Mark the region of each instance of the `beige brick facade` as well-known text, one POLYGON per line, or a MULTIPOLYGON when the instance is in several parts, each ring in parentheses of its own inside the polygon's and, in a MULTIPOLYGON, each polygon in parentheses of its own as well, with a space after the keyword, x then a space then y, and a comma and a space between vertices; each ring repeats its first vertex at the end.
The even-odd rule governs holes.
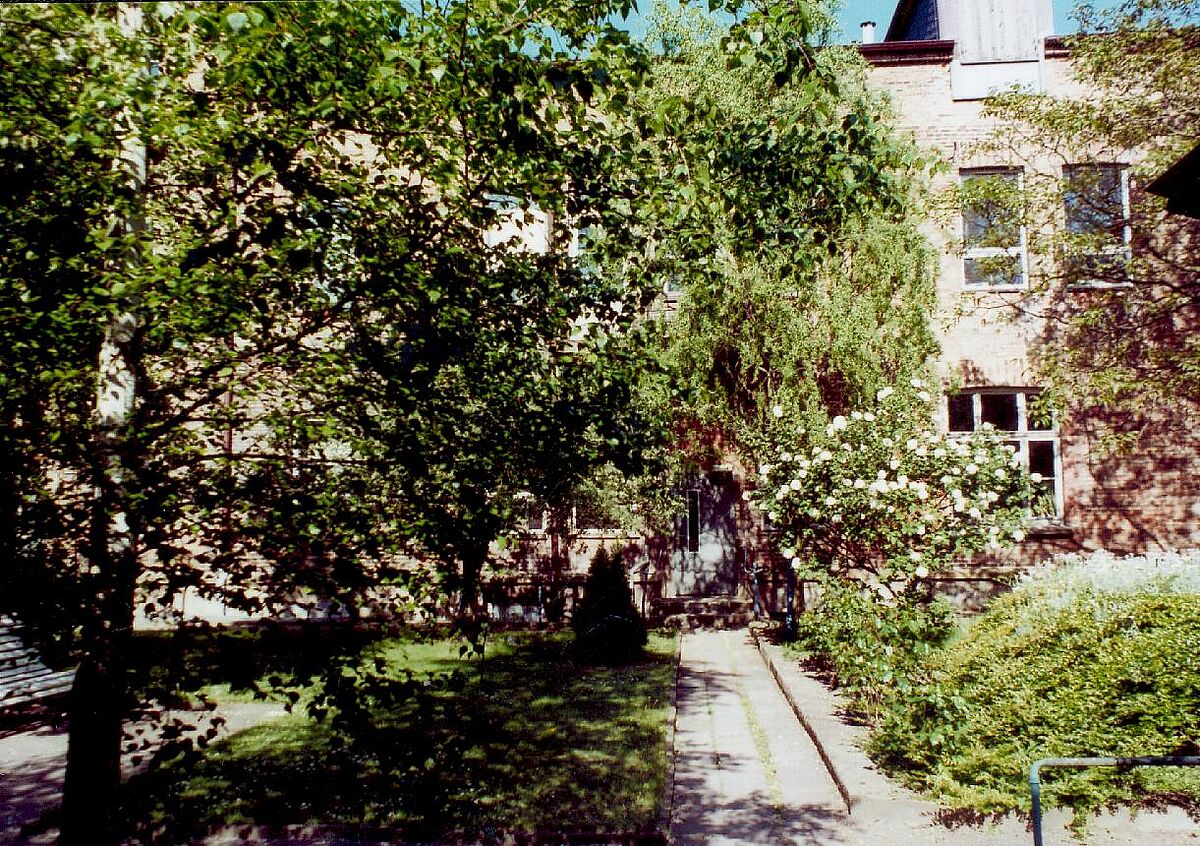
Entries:
MULTIPOLYGON (((1037 390, 1042 384, 1037 367, 1039 345, 1055 341, 1051 315, 1082 306, 1089 293, 1054 287, 1053 259, 1023 247, 1024 283, 1008 290, 968 284, 964 270, 964 222, 949 198, 965 169, 1010 167, 1023 174, 1059 174, 1074 154, 1044 154, 1047 144, 1027 143, 1022 126, 1001 126, 985 115, 983 99, 955 96, 955 74, 962 72, 961 45, 953 40, 884 41, 862 46, 871 85, 890 94, 899 128, 948 166, 935 177, 933 206, 925 231, 941 253, 938 330, 942 349, 941 369, 948 390, 1002 393, 1007 389, 1037 390)), ((1025 545, 1004 555, 996 564, 1029 565, 1054 552, 1103 548, 1125 552, 1200 546, 1200 428, 1195 407, 1181 400, 1180 407, 1133 423, 1106 419, 1104 409, 1056 421, 1058 515, 1042 522, 1025 545), (1099 449, 1097 421, 1139 434, 1133 450, 1113 456, 1099 449)), ((1051 96, 1074 97, 1085 91, 1072 75, 1070 54, 1061 41, 1041 35, 1034 44, 1037 86, 1051 96)), ((1008 65, 968 67, 974 74, 991 73, 1003 85, 1008 65)), ((1044 226, 1063 226, 1061 199, 1058 208, 1044 208, 1044 226)), ((939 11, 959 0, 921 0, 909 4, 908 15, 920 14, 919 4, 936 2, 939 11)), ((1124 165, 1134 163, 1097 150, 1093 161, 1124 165)), ((1032 230, 1021 236, 1036 240, 1041 233, 1032 230)), ((895 20, 889 33, 904 31, 895 20)), ((1018 70, 1030 72, 1028 62, 1018 70)))

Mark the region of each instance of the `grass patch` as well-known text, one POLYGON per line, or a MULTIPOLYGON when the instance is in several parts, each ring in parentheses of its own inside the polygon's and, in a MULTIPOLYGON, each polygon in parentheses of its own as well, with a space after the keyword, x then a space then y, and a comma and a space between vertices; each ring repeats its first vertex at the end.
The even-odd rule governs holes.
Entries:
MULTIPOLYGON (((493 638, 483 659, 459 658, 457 641, 386 640, 357 644, 358 658, 305 691, 302 700, 326 715, 322 721, 300 712, 215 744, 195 766, 162 770, 131 782, 127 796, 128 815, 146 839, 175 840, 209 826, 243 822, 265 825, 311 824, 396 827, 414 837, 484 837, 495 831, 585 830, 618 831, 653 828, 665 777, 664 728, 673 673, 674 641, 666 636, 652 636, 644 660, 617 667, 579 665, 574 661, 569 636, 521 633, 493 638)), ((218 673, 204 676, 208 684, 223 683, 218 673)))

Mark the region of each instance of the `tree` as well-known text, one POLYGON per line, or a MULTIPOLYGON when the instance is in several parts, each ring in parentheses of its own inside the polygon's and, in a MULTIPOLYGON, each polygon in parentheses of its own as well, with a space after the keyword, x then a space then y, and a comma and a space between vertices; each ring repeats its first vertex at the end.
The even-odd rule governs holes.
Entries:
POLYGON ((1144 431, 1186 414, 1200 397, 1200 351, 1195 330, 1200 313, 1195 221, 1164 214, 1163 200, 1144 191, 1144 186, 1200 138, 1200 64, 1197 60, 1200 9, 1193 0, 1130 0, 1106 11, 1085 3, 1077 9, 1081 33, 1065 39, 1079 91, 1070 97, 1014 92, 992 99, 986 108, 1005 128, 992 144, 1025 165, 1027 194, 1011 213, 1030 233, 1032 295, 1020 307, 1047 321, 1038 361, 1050 383, 1053 403, 1099 426, 1111 446, 1128 446, 1144 431), (1133 162, 1127 171, 1109 164, 1133 162))
POLYGON ((604 18, 623 4, 423 7, 376 3, 5 7, 0 16, 0 51, 5 57, 3 301, 5 344, 13 351, 4 371, 6 552, 18 563, 5 574, 6 599, 61 580, 57 602, 82 623, 61 841, 115 843, 121 725, 127 698, 125 664, 139 584, 157 605, 188 584, 254 606, 297 586, 326 587, 350 602, 358 589, 393 577, 390 554, 413 548, 442 556, 468 594, 487 543, 503 525, 514 490, 562 483, 603 456, 635 453, 652 428, 624 414, 625 377, 635 360, 629 325, 644 299, 637 269, 609 282, 585 276, 559 249, 541 253, 488 243, 494 194, 510 194, 524 211, 564 222, 600 222, 625 237, 609 249, 634 250, 641 231, 629 224, 637 165, 620 142, 630 125, 608 120, 644 71, 644 58, 604 18), (105 415, 112 387, 119 387, 120 414, 105 415), (593 328, 573 337, 570 323, 593 328))
POLYGON ((670 128, 658 153, 664 172, 686 173, 703 214, 658 245, 657 260, 682 291, 678 318, 663 325, 663 354, 676 375, 678 426, 721 432, 725 441, 753 455, 777 405, 816 428, 874 395, 882 386, 923 373, 937 347, 928 323, 934 304, 934 260, 929 246, 916 229, 917 187, 924 162, 889 132, 886 106, 866 89, 861 62, 847 50, 818 46, 829 26, 818 14, 778 5, 747 17, 722 39, 714 25, 690 14, 661 11, 655 37, 665 50, 645 99, 647 110, 667 114, 670 128), (729 44, 741 41, 757 46, 730 59, 729 44))

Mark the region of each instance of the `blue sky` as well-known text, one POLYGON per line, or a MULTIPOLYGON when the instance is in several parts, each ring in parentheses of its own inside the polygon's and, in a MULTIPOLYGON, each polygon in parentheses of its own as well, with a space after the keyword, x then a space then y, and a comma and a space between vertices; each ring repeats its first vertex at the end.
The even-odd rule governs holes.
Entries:
MULTIPOLYGON (((861 40, 860 22, 873 19, 877 24, 877 39, 883 38, 896 6, 896 0, 844 0, 838 17, 842 30, 841 42, 846 43, 861 40)), ((1068 34, 1076 30, 1077 26, 1071 15, 1075 0, 1053 0, 1055 30, 1056 34, 1068 34)), ((626 24, 635 37, 645 32, 645 18, 653 4, 653 0, 638 0, 642 11, 630 17, 626 24)), ((1103 7, 1111 4, 1101 0, 1095 5, 1103 7)))

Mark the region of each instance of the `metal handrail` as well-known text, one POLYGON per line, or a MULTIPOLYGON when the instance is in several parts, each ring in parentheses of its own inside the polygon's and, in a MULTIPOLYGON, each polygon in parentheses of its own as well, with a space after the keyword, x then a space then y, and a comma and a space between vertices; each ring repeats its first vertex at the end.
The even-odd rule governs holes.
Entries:
POLYGON ((1039 773, 1041 769, 1060 768, 1112 767, 1124 769, 1140 766, 1200 766, 1200 756, 1137 756, 1129 757, 1046 758, 1037 761, 1030 766, 1029 780, 1032 802, 1032 822, 1034 846, 1043 846, 1041 801, 1039 773))

